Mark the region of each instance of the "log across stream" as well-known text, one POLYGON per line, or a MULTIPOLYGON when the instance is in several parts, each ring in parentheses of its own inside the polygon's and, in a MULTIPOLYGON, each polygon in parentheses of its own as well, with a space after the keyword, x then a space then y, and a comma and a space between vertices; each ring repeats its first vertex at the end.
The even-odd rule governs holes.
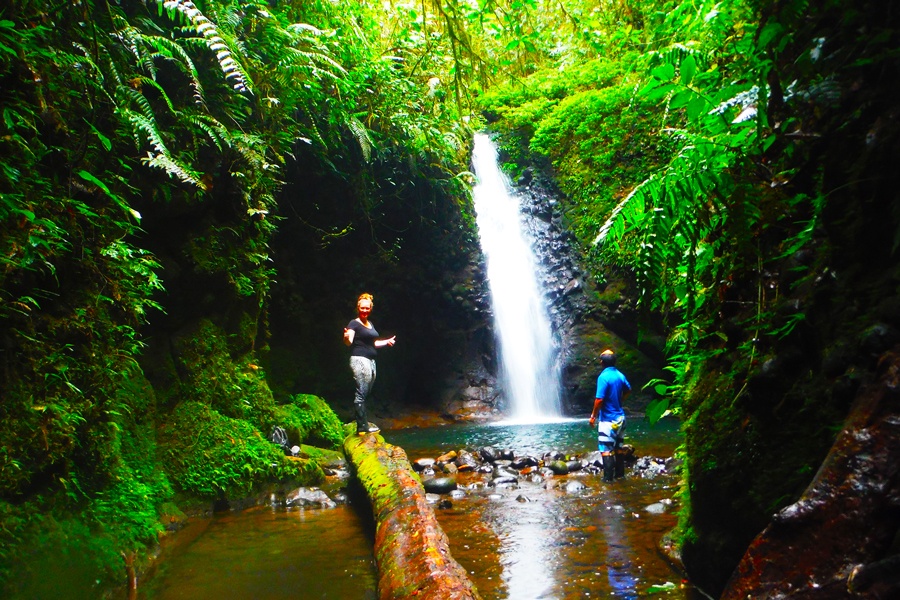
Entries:
POLYGON ((375 555, 378 574, 378 596, 383 600, 417 599, 452 600, 480 600, 480 596, 464 570, 451 555, 448 539, 438 523, 433 510, 426 500, 422 483, 414 474, 406 454, 402 448, 388 444, 379 434, 353 435, 345 439, 343 447, 352 471, 366 492, 371 504, 376 527, 375 542, 375 555))

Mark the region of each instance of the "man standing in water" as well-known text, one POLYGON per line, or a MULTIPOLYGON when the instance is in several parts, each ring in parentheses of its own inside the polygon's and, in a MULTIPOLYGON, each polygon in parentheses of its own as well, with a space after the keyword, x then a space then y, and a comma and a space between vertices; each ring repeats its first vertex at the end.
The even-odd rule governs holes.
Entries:
POLYGON ((624 440, 625 418, 622 403, 630 392, 631 387, 626 377, 615 367, 616 355, 610 348, 601 352, 600 359, 603 367, 597 381, 597 388, 594 404, 589 423, 592 427, 596 423, 599 410, 598 445, 602 456, 604 473, 603 480, 610 483, 613 479, 616 469, 616 460, 621 459, 616 451, 622 446, 624 440))

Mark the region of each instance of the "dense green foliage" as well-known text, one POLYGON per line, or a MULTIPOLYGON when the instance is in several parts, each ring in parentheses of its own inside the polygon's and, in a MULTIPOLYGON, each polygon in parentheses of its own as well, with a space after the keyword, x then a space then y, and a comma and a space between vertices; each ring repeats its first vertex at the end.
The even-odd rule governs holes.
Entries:
POLYGON ((620 276, 633 280, 643 310, 663 316, 668 336, 669 379, 650 383, 661 396, 647 408, 651 420, 673 411, 685 419, 686 444, 680 532, 685 561, 697 583, 719 591, 752 537, 764 527, 773 511, 796 499, 817 469, 843 419, 855 391, 873 373, 874 357, 896 340, 896 262, 898 222, 895 179, 887 161, 896 154, 897 128, 884 126, 895 115, 889 100, 896 93, 898 24, 879 4, 736 1, 644 4, 631 17, 628 37, 605 37, 604 63, 552 64, 546 69, 485 95, 482 101, 518 167, 548 157, 563 191, 569 196, 566 214, 589 255, 597 281, 620 276), (621 91, 614 115, 600 103, 615 96, 616 82, 604 74, 618 74, 632 86, 621 91), (593 81, 582 78, 584 65, 596 73, 593 81), (563 86, 540 86, 546 80, 566 82, 563 86), (631 110, 639 111, 632 122, 625 121, 631 110))
MULTIPOLYGON (((322 473, 312 460, 291 460, 265 438, 275 425, 287 428, 291 443, 337 447, 343 433, 328 403, 297 384, 308 381, 331 391, 337 367, 330 348, 281 346, 269 353, 273 313, 317 343, 331 335, 335 298, 351 298, 372 281, 390 281, 394 310, 408 312, 408 329, 436 334, 449 319, 467 326, 466 284, 455 273, 469 268, 473 224, 465 173, 470 127, 484 119, 497 132, 512 174, 530 167, 550 169, 564 196, 561 206, 602 295, 633 289, 643 310, 666 327, 670 378, 655 382, 649 417, 681 413, 687 436, 680 530, 688 562, 708 569, 704 582, 718 588, 750 537, 809 480, 871 362, 882 322, 896 322, 896 257, 900 216, 889 179, 896 142, 897 26, 876 3, 713 1, 507 2, 284 3, 170 0, 41 3, 24 0, 0 8, 0 374, 0 591, 38 596, 46 581, 35 568, 53 547, 58 567, 88 596, 122 578, 123 563, 154 544, 175 497, 231 498, 275 480, 315 481, 322 473), (36 548, 31 560, 15 561, 29 546, 36 548), (272 309, 275 283, 286 289, 272 309)), ((427 371, 431 337, 410 344, 404 369, 427 371)))
MULTIPOLYGON (((256 483, 290 478, 299 483, 316 481, 322 472, 310 459, 290 460, 265 438, 273 425, 286 426, 295 442, 335 447, 341 438, 337 417, 319 397, 299 395, 277 406, 258 353, 266 344, 266 309, 275 273, 270 246, 279 221, 278 199, 288 164, 299 159, 355 186, 374 224, 379 203, 388 200, 379 171, 432 180, 465 211, 464 183, 455 176, 464 166, 466 128, 413 74, 416 67, 384 56, 385 46, 397 40, 383 35, 374 9, 360 3, 286 4, 176 1, 16 3, 0 8, 0 86, 4 91, 0 140, 0 196, 2 367, 0 418, 0 589, 19 596, 41 595, 30 561, 19 561, 25 548, 52 545, 58 555, 82 556, 85 595, 122 580, 123 558, 154 543, 174 493, 226 498, 247 493, 256 483), (147 332, 152 331, 156 345, 147 357, 147 332)), ((346 223, 321 223, 320 237, 339 236, 346 223)), ((421 42, 406 40, 411 54, 421 42)))

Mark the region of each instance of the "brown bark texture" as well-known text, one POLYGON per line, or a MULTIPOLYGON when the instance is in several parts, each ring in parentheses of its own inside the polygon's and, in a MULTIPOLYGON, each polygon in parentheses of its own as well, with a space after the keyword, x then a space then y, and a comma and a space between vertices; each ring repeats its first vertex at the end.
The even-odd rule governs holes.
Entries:
POLYGON ((751 544, 722 595, 722 600, 778 598, 816 599, 857 598, 868 599, 900 597, 900 560, 895 547, 900 525, 900 356, 900 349, 896 348, 880 357, 878 381, 861 388, 843 428, 821 468, 800 499, 774 515, 771 523, 751 544))
POLYGON ((378 574, 378 593, 380 600, 480 600, 479 594, 463 568, 451 555, 448 538, 441 528, 431 507, 426 501, 424 487, 414 474, 404 449, 385 442, 379 434, 360 435, 347 436, 343 445, 345 454, 353 472, 365 490, 371 503, 376 527, 374 550, 378 574))

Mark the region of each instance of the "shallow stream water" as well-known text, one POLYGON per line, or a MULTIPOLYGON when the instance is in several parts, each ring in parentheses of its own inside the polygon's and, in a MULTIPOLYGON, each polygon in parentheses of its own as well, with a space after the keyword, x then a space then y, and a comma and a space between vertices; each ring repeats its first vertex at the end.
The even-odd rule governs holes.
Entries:
MULTIPOLYGON (((625 479, 604 485, 599 475, 573 474, 557 478, 550 486, 521 479, 519 487, 496 490, 482 484, 484 475, 474 473, 457 476, 467 496, 452 500, 451 508, 434 508, 439 521, 449 538, 453 556, 468 571, 484 600, 514 599, 519 600, 593 598, 665 598, 692 600, 703 597, 686 583, 657 548, 661 537, 675 525, 676 476, 668 473, 645 479, 630 472, 625 479), (581 492, 565 492, 565 484, 575 478, 587 487, 581 492)), ((195 521, 167 544, 155 573, 141 585, 139 597, 146 600, 246 598, 347 599, 375 598, 376 579, 367 506, 342 505, 332 509, 277 509, 265 507, 195 521)), ((476 449, 488 445, 539 456, 552 449, 571 455, 594 451, 593 432, 583 420, 533 425, 453 425, 382 432, 386 441, 405 449, 410 459, 435 457, 450 450, 476 449)), ((634 445, 638 456, 670 457, 678 441, 677 424, 664 422, 651 427, 637 419, 630 419, 628 442, 634 445)))

